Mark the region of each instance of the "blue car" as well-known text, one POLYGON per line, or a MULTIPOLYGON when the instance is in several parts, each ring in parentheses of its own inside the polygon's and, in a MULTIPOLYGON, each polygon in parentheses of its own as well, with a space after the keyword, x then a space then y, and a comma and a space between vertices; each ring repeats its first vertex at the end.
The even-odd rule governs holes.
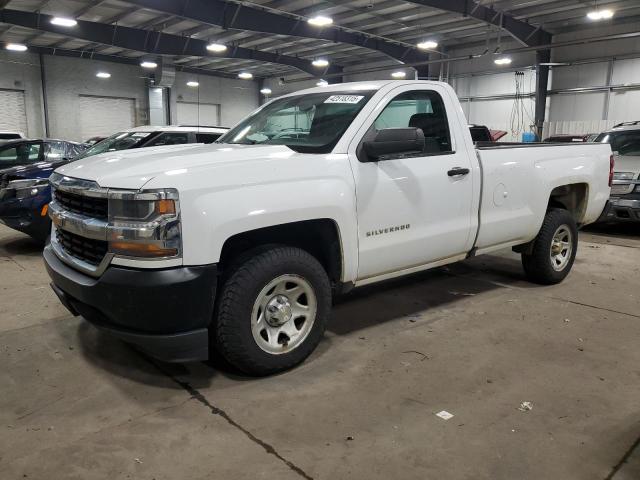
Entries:
POLYGON ((51 189, 48 182, 49 177, 56 168, 65 163, 61 161, 53 163, 43 162, 27 166, 15 167, 0 171, 0 223, 27 234, 38 241, 45 243, 51 229, 51 222, 48 216, 48 204, 51 198, 51 189))
POLYGON ((48 179, 53 170, 84 151, 86 146, 73 142, 46 139, 42 140, 21 140, 0 143, 0 168, 4 168, 0 173, 0 223, 27 234, 43 243, 49 234, 51 226, 47 211, 51 195, 48 179))

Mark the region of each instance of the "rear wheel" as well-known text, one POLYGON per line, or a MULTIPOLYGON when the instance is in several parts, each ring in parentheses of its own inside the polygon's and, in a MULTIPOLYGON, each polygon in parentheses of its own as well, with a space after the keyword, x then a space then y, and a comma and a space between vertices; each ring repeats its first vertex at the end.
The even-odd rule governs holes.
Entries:
POLYGON ((331 306, 331 291, 329 279, 322 265, 311 255, 300 249, 289 247, 277 247, 264 251, 259 251, 236 267, 223 286, 219 301, 218 315, 214 333, 214 338, 217 349, 229 362, 244 372, 254 375, 265 375, 288 369, 300 363, 313 352, 323 335, 331 306))
POLYGON ((522 262, 526 275, 531 281, 542 284, 555 284, 561 282, 569 273, 574 262, 578 244, 578 232, 574 218, 569 212, 563 209, 552 209, 547 212, 541 229, 534 241, 532 247, 529 251, 522 254, 522 262))

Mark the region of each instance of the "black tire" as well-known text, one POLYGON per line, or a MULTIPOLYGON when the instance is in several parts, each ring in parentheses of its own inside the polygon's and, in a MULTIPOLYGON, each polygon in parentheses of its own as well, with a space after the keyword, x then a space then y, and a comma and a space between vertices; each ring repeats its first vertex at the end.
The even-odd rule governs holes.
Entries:
POLYGON ((556 284, 562 281, 569 273, 575 260, 578 244, 578 230, 573 216, 567 210, 555 208, 548 211, 545 217, 541 228, 533 243, 532 248, 522 254, 522 263, 528 279, 536 283, 547 285, 556 284), (554 269, 554 261, 551 255, 555 234, 564 226, 570 234, 568 241, 571 245, 571 251, 566 257, 567 261, 554 269))
POLYGON ((218 351, 231 365, 248 374, 258 376, 268 375, 289 369, 305 360, 316 348, 324 333, 331 309, 331 288, 328 276, 321 264, 311 255, 305 251, 297 248, 282 246, 275 246, 265 251, 257 250, 254 255, 235 266, 222 287, 218 301, 217 315, 212 332, 212 338, 218 351), (252 332, 252 317, 257 299, 269 283, 284 275, 294 275, 305 280, 311 287, 316 300, 316 311, 315 318, 305 338, 294 349, 280 353, 269 353, 259 346, 252 332))

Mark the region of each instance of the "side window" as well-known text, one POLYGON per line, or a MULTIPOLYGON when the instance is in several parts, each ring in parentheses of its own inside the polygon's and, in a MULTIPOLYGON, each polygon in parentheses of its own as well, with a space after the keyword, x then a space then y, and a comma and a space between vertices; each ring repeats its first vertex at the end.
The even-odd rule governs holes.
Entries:
POLYGON ((4 149, 0 153, 0 164, 5 163, 3 164, 11 166, 14 164, 20 165, 25 164, 34 163, 40 160, 40 156, 42 148, 42 143, 21 143, 13 147, 4 149))
POLYGON ((159 135, 147 143, 144 147, 160 146, 173 145, 184 144, 189 143, 189 132, 166 132, 159 135))
POLYGON ((616 135, 612 142, 612 150, 617 151, 620 156, 640 156, 640 131, 635 131, 631 132, 627 132, 616 135))
POLYGON ((433 91, 423 91, 406 92, 399 95, 390 102, 380 114, 374 123, 374 127, 376 131, 388 128, 401 128, 414 127, 422 130, 425 137, 425 148, 423 154, 439 154, 452 152, 451 138, 444 103, 439 94, 433 91))
POLYGON ((196 133, 196 143, 203 143, 207 144, 212 143, 218 139, 221 135, 222 134, 210 133, 196 133))
POLYGON ((46 160, 51 161, 62 160, 65 156, 65 144, 62 142, 49 142, 45 144, 45 156, 46 160))

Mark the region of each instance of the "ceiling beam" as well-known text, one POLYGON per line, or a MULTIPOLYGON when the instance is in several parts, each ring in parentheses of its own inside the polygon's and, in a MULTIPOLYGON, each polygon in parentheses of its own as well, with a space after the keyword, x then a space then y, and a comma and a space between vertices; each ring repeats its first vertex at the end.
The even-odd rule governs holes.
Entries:
MULTIPOLYGON (((64 49, 47 46, 37 46, 29 45, 29 51, 33 53, 37 53, 45 55, 58 56, 91 60, 139 66, 139 58, 135 58, 112 55, 108 55, 91 52, 84 50, 64 49)), ((238 77, 232 74, 214 71, 209 69, 189 67, 176 66, 176 71, 201 75, 217 77, 232 78, 236 79, 238 77)), ((153 75, 149 74, 150 79, 153 75)))
POLYGON ((258 9, 256 5, 243 5, 227 0, 125 0, 131 4, 177 16, 230 30, 239 30, 316 39, 354 45, 360 47, 379 51, 401 62, 407 62, 423 60, 428 58, 428 53, 422 52, 417 49, 389 40, 359 32, 353 32, 337 26, 332 26, 320 28, 310 25, 301 17, 294 14, 289 15, 277 13, 272 10, 258 9))
POLYGON ((524 46, 532 46, 548 44, 551 40, 552 35, 539 27, 536 27, 525 22, 517 19, 511 15, 480 4, 472 0, 405 0, 410 3, 438 9, 445 11, 461 14, 461 15, 479 20, 488 24, 496 26, 504 30, 510 34, 524 46))
POLYGON ((310 61, 296 57, 232 46, 222 53, 214 53, 206 50, 207 42, 202 40, 159 32, 128 27, 78 20, 76 27, 68 28, 51 24, 52 16, 48 15, 9 9, 2 9, 0 13, 0 22, 56 34, 71 38, 157 55, 182 55, 212 58, 235 58, 280 64, 294 67, 313 76, 325 73, 340 73, 341 67, 331 65, 327 72, 320 72, 311 65, 310 61))

